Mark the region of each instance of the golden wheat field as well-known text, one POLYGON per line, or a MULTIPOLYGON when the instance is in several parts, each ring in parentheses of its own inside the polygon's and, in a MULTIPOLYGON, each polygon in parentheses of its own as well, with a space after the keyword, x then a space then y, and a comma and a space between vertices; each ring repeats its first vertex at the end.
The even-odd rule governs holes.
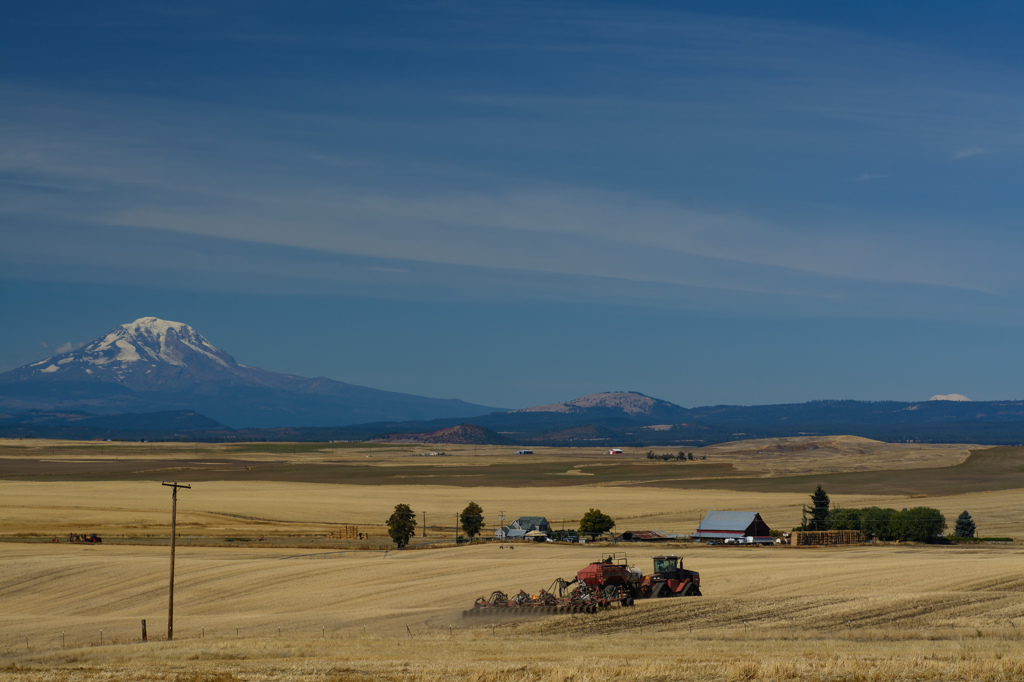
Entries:
MULTIPOLYGON (((1020 549, 899 547, 816 550, 769 548, 730 550, 697 546, 681 550, 689 567, 702 572, 705 597, 647 602, 591 616, 571 615, 493 623, 461 619, 461 610, 492 589, 538 591, 557 576, 570 576, 600 548, 523 544, 511 550, 488 544, 429 551, 324 553, 302 556, 274 549, 180 548, 178 552, 174 642, 139 642, 142 617, 157 641, 166 625, 167 550, 156 547, 4 544, 0 549, 4 619, 0 644, 5 652, 6 676, 29 679, 136 677, 254 679, 277 677, 311 679, 430 678, 493 679, 595 679, 606 676, 640 679, 687 675, 707 679, 1014 679, 1023 673, 1024 553, 1020 549)), ((660 548, 645 547, 631 552, 630 559, 643 567, 660 548)))
MULTIPOLYGON (((616 518, 619 530, 653 528, 687 534, 707 509, 757 510, 774 529, 796 526, 810 491, 796 493, 626 485, 569 473, 564 484, 448 485, 402 481, 369 484, 238 479, 239 465, 221 452, 230 481, 209 474, 179 494, 173 641, 166 641, 169 562, 170 491, 160 478, 188 480, 190 463, 176 468, 165 463, 190 459, 180 447, 159 454, 162 470, 110 481, 103 475, 60 475, 59 466, 111 459, 111 450, 67 444, 62 454, 51 448, 57 474, 0 477, 0 679, 322 680, 416 679, 519 680, 693 679, 714 680, 1024 680, 1024 548, 1021 544, 961 546, 885 545, 841 548, 715 547, 689 544, 612 546, 520 543, 460 545, 441 542, 453 536, 456 513, 471 499, 483 505, 489 530, 503 509, 508 521, 521 515, 546 515, 554 527, 574 527, 587 507, 597 507, 616 518), (591 615, 562 615, 494 622, 462 618, 462 611, 493 590, 538 592, 611 551, 627 551, 630 562, 649 569, 654 554, 674 552, 702 576, 703 597, 648 601, 591 615), (388 551, 383 522, 398 501, 426 514, 428 531, 413 550, 388 551), (357 525, 371 540, 343 542, 327 536, 341 525, 357 525), (100 545, 68 544, 67 532, 97 532, 105 538, 100 545), (141 620, 146 619, 150 642, 141 643, 141 620)), ((833 494, 833 505, 937 506, 950 522, 968 508, 983 534, 1024 537, 1024 490, 1014 489, 906 495, 833 494)), ((757 458, 768 458, 779 475, 817 468, 831 473, 877 467, 898 448, 854 441, 806 444, 790 441, 737 444, 729 457, 769 478, 757 458)), ((376 465, 419 477, 408 461, 423 445, 400 450, 320 452, 322 462, 362 462, 371 453, 376 465)), ((968 447, 910 448, 902 468, 938 469, 964 461, 968 447)), ((416 468, 476 467, 481 453, 466 448, 457 457, 415 461, 416 468)), ((576 453, 542 453, 516 465, 561 471, 561 462, 580 460, 576 453)), ((247 468, 297 455, 256 448, 243 453, 247 468)), ((28 450, 22 444, 3 449, 0 467, 15 462, 28 450)), ((47 448, 35 442, 35 457, 47 448)))
MULTIPOLYGON (((580 516, 594 506, 616 519, 619 530, 652 528, 680 533, 691 533, 705 512, 712 509, 757 510, 771 527, 787 530, 799 524, 808 495, 792 493, 758 493, 716 490, 684 490, 583 485, 529 489, 518 488, 385 485, 366 486, 335 484, 213 481, 193 484, 192 489, 180 492, 178 511, 178 532, 187 536, 278 535, 325 534, 343 524, 352 524, 385 539, 384 522, 397 502, 407 503, 417 512, 420 525, 425 511, 429 537, 453 537, 456 515, 471 499, 484 507, 487 532, 492 535, 502 509, 508 521, 523 515, 546 515, 554 528, 577 528, 580 516)), ((0 481, 0 536, 66 537, 68 532, 95 532, 105 537, 123 534, 166 538, 169 531, 170 491, 157 482, 0 481)), ((1015 490, 933 496, 832 495, 833 504, 849 507, 877 506, 899 508, 926 505, 940 509, 950 521, 967 508, 985 536, 1024 537, 1024 495, 1015 490)))

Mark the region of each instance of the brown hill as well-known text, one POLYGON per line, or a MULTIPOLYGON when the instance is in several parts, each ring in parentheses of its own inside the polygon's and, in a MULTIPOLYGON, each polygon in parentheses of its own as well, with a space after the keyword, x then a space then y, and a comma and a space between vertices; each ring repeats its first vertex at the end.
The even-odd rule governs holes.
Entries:
POLYGON ((586 395, 564 403, 560 403, 530 407, 514 411, 519 413, 530 412, 582 413, 595 408, 602 408, 620 411, 628 415, 649 415, 661 404, 672 405, 636 392, 606 392, 586 395))
POLYGON ((392 443, 403 443, 407 442, 418 443, 459 444, 503 444, 509 441, 497 433, 476 425, 465 423, 454 426, 426 433, 409 433, 391 434, 370 440, 369 442, 392 443))

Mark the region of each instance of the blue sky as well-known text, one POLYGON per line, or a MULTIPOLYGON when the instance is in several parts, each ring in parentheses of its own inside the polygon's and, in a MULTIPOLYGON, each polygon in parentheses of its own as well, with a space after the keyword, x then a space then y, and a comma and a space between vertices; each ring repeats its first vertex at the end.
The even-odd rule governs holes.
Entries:
POLYGON ((121 323, 151 315, 188 323, 244 364, 398 391, 512 407, 555 402, 603 390, 635 390, 684 405, 777 403, 832 398, 916 400, 953 392, 979 399, 1022 398, 1024 105, 1024 11, 1012 3, 703 3, 395 3, 58 3, 9 3, 0 31, 0 366, 5 371, 92 339, 121 323))

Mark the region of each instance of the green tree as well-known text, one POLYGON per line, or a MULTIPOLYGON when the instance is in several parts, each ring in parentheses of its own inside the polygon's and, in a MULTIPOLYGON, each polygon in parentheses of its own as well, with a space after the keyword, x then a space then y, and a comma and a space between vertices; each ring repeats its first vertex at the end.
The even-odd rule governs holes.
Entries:
POLYGON ((944 531, 947 527, 946 520, 939 510, 926 507, 918 507, 898 512, 893 515, 890 525, 893 534, 897 539, 918 542, 929 542, 934 540, 936 536, 944 531))
POLYGON ((869 507, 860 510, 860 530, 866 538, 875 537, 883 541, 887 541, 895 539, 892 532, 891 525, 891 521, 894 515, 897 514, 896 510, 889 508, 869 507))
POLYGON ((460 514, 460 523, 463 530, 468 537, 472 538, 479 534, 484 524, 483 510, 479 505, 471 501, 460 514))
POLYGON ((407 504, 397 504, 392 514, 387 520, 388 534, 398 547, 402 548, 408 545, 410 538, 414 535, 416 524, 415 514, 407 504))
POLYGON ((853 508, 841 508, 837 507, 830 510, 827 523, 830 530, 861 530, 861 510, 853 508))
POLYGON ((594 508, 590 508, 583 516, 580 523, 579 532, 582 534, 589 534, 593 540, 597 536, 610 530, 614 527, 615 523, 613 519, 594 508))
POLYGON ((829 497, 819 483, 811 497, 812 504, 805 508, 805 514, 811 514, 810 519, 805 521, 805 525, 808 530, 829 530, 828 520, 830 501, 829 497))
POLYGON ((965 509, 958 517, 955 524, 954 535, 961 537, 975 537, 976 530, 976 526, 970 514, 965 509))

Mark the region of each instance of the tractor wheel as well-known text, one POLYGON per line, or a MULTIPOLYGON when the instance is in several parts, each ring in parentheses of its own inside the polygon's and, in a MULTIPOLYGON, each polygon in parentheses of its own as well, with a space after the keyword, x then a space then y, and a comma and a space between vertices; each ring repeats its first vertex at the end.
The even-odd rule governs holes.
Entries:
POLYGON ((700 591, 692 582, 687 584, 682 593, 681 596, 702 596, 700 591))

